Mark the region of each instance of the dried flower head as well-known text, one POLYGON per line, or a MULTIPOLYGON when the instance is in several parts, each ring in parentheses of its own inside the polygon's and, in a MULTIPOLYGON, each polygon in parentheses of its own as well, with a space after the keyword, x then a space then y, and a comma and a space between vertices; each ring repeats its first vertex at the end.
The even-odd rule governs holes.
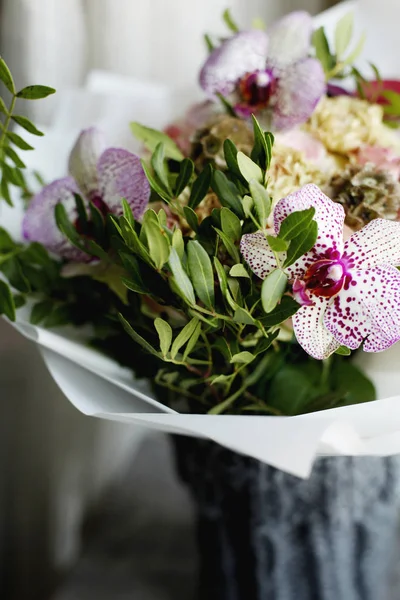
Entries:
POLYGON ((230 116, 220 115, 213 120, 205 127, 200 129, 194 134, 191 152, 191 156, 197 169, 200 170, 208 163, 212 163, 215 167, 225 169, 226 167, 223 145, 226 139, 230 139, 236 146, 238 150, 248 155, 250 154, 254 141, 253 131, 249 127, 247 123, 241 119, 230 116))
POLYGON ((390 172, 380 170, 374 164, 370 163, 364 166, 356 165, 350 166, 343 172, 333 176, 325 189, 326 194, 336 202, 340 203, 344 207, 346 215, 346 224, 354 230, 358 230, 371 221, 377 218, 382 218, 392 220, 398 220, 400 208, 400 185, 390 172))

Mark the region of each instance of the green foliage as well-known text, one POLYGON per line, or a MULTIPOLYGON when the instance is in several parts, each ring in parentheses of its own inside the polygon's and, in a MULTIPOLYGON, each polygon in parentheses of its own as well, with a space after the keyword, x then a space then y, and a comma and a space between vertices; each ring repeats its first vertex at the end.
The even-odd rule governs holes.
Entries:
POLYGON ((42 136, 43 134, 28 118, 14 113, 17 99, 30 100, 42 99, 56 92, 53 88, 38 85, 26 87, 17 91, 13 77, 4 59, 0 57, 0 80, 6 88, 9 98, 0 97, 0 111, 4 117, 1 125, 0 142, 0 166, 1 176, 0 191, 1 197, 12 206, 11 187, 20 188, 23 198, 28 199, 32 196, 32 192, 27 186, 23 173, 25 165, 19 154, 18 150, 26 151, 34 148, 20 135, 10 130, 11 123, 15 123, 32 135, 42 136))
POLYGON ((335 29, 334 38, 334 47, 331 48, 323 26, 315 30, 312 38, 316 58, 320 61, 324 69, 327 81, 334 79, 343 79, 353 75, 353 65, 362 53, 365 44, 366 38, 365 34, 362 34, 355 44, 352 45, 353 34, 354 30, 354 13, 346 13, 338 22, 335 29))

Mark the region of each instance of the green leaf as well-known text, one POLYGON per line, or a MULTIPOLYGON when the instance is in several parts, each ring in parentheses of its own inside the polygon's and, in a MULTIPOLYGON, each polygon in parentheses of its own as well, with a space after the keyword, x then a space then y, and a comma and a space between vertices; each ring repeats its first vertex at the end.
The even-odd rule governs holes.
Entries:
POLYGON ((239 218, 229 208, 223 207, 220 213, 221 223, 221 228, 224 234, 230 238, 234 242, 240 240, 242 233, 242 227, 239 218))
POLYGON ((183 297, 189 305, 195 305, 196 301, 193 286, 188 276, 183 268, 181 261, 177 252, 175 248, 171 248, 169 259, 169 265, 173 274, 175 282, 183 297))
POLYGON ((270 247, 273 252, 283 252, 287 250, 289 246, 289 242, 278 237, 273 236, 271 235, 267 235, 266 239, 270 247))
POLYGON ((17 290, 22 293, 27 293, 31 292, 31 287, 29 281, 26 277, 23 271, 21 263, 18 257, 13 257, 8 260, 2 263, 0 268, 6 277, 11 286, 17 290))
POLYGON ((168 171, 166 167, 165 160, 165 146, 161 141, 156 147, 151 159, 151 163, 155 173, 160 181, 163 185, 167 191, 170 196, 172 196, 172 192, 169 184, 168 175, 168 171))
POLYGON ((198 321, 198 322, 188 342, 183 356, 183 360, 186 361, 188 357, 195 348, 196 345, 198 340, 201 333, 201 321, 198 321))
POLYGON ((5 253, 7 253, 14 250, 17 246, 17 245, 12 239, 9 234, 4 228, 0 227, 0 254, 5 253))
POLYGON ((166 188, 161 184, 158 181, 154 176, 145 161, 142 158, 141 162, 143 169, 152 189, 163 199, 168 203, 169 203, 172 198, 172 196, 166 188))
POLYGON ((197 232, 199 225, 198 221, 198 217, 194 210, 190 207, 188 206, 184 206, 183 210, 186 220, 193 231, 197 232))
POLYGON ((78 194, 74 194, 75 203, 78 216, 78 220, 80 229, 83 233, 87 233, 88 223, 88 217, 84 203, 82 197, 78 194))
POLYGON ((236 354, 231 358, 230 363, 235 364, 248 364, 252 362, 256 357, 251 353, 247 351, 243 351, 237 354, 236 354))
POLYGON ((345 66, 352 65, 359 57, 362 53, 366 42, 367 36, 365 32, 363 32, 359 40, 353 50, 347 57, 343 62, 344 67, 345 66))
POLYGON ((286 274, 281 269, 276 269, 270 273, 263 282, 261 292, 261 299, 263 308, 266 313, 270 313, 277 305, 281 299, 286 289, 288 278, 286 274))
POLYGON ((72 224, 69 219, 64 205, 58 202, 54 209, 54 213, 57 226, 62 233, 76 246, 81 249, 83 249, 83 244, 80 236, 75 228, 72 224))
POLYGON ((261 167, 262 171, 266 172, 269 168, 272 156, 273 135, 265 133, 254 115, 252 116, 254 135, 254 145, 251 154, 251 159, 261 167))
POLYGON ((238 151, 234 143, 230 139, 226 139, 223 145, 225 161, 227 165, 229 171, 239 177, 242 177, 241 171, 240 171, 237 158, 238 151))
POLYGON ((250 217, 250 214, 254 205, 254 202, 251 196, 247 195, 245 195, 242 200, 243 209, 245 214, 245 217, 248 218, 250 217))
POLYGON ((268 314, 260 319, 263 325, 268 328, 273 327, 282 323, 294 315, 301 307, 292 297, 288 296, 283 296, 280 303, 268 314))
POLYGON ((144 260, 148 264, 153 266, 153 263, 151 259, 148 251, 144 244, 140 240, 135 230, 125 217, 121 216, 119 219, 119 225, 121 229, 121 233, 124 241, 127 246, 144 260))
POLYGON ((181 163, 179 173, 177 178, 174 193, 177 198, 184 190, 190 182, 194 172, 194 164, 192 160, 186 157, 181 163))
POLYGON ((15 308, 18 309, 25 305, 26 304, 26 300, 25 296, 20 294, 17 294, 13 296, 13 297, 15 308))
POLYGON ((223 296, 225 297, 228 292, 228 279, 225 270, 217 257, 214 257, 214 267, 218 277, 219 283, 220 288, 223 296))
POLYGON ((131 122, 130 127, 132 132, 135 137, 144 144, 146 148, 152 152, 154 152, 158 144, 163 143, 165 150, 165 157, 178 161, 183 161, 184 156, 175 143, 168 135, 163 132, 147 127, 136 122, 131 122))
POLYGON ((8 145, 7 145, 3 148, 5 154, 18 168, 22 169, 27 168, 25 164, 19 157, 12 147, 8 145))
POLYGON ((5 314, 7 318, 11 320, 11 321, 15 321, 15 307, 13 297, 10 289, 8 285, 4 282, 0 280, 0 314, 5 314))
POLYGON ((332 381, 336 384, 337 389, 345 396, 341 404, 350 405, 372 401, 376 399, 376 391, 372 382, 354 365, 352 361, 343 359, 338 359, 332 370, 331 377, 332 381))
POLYGON ((262 171, 260 167, 247 156, 242 152, 237 152, 237 162, 241 173, 244 178, 248 183, 254 180, 260 183, 263 181, 264 176, 262 171))
POLYGON ((145 234, 149 250, 149 254, 157 270, 160 271, 169 259, 170 251, 170 246, 166 235, 157 222, 157 224, 150 220, 147 221, 142 224, 142 230, 145 234))
POLYGON ((118 313, 118 318, 127 334, 146 351, 156 357, 160 359, 160 353, 155 350, 146 340, 135 331, 129 323, 123 316, 121 313, 118 313))
POLYGON ((188 266, 191 279, 196 293, 199 299, 209 308, 213 308, 215 299, 214 294, 214 281, 212 265, 210 258, 206 251, 198 241, 190 241, 187 246, 188 256, 188 266))
POLYGON ((332 56, 330 51, 329 43, 323 26, 313 32, 312 42, 316 53, 316 57, 321 63, 325 73, 327 73, 331 71, 335 64, 335 60, 332 56))
POLYGON ((217 228, 214 228, 220 237, 223 244, 231 257, 235 262, 235 263, 239 263, 240 261, 239 251, 232 241, 224 232, 217 228))
POLYGON ((3 174, 2 180, 1 181, 0 190, 2 198, 11 206, 13 206, 7 180, 6 179, 3 174))
POLYGON ((335 29, 335 53, 339 60, 341 59, 345 53, 350 43, 352 37, 354 26, 354 14, 351 12, 344 15, 338 22, 335 29))
POLYGON ((0 97, 0 112, 6 115, 10 114, 9 113, 9 110, 6 105, 3 99, 3 98, 0 97))
POLYGON ((125 198, 122 198, 123 215, 130 225, 133 227, 135 226, 135 219, 133 215, 132 209, 131 207, 125 198))
POLYGON ((232 277, 246 278, 250 278, 250 277, 246 269, 243 264, 239 263, 240 264, 235 264, 230 270, 229 275, 232 277))
POLYGON ((31 146, 17 134, 13 132, 7 131, 6 134, 9 139, 14 145, 23 150, 32 150, 35 149, 31 146))
POLYGON ((174 341, 171 348, 171 358, 174 359, 178 353, 181 348, 188 342, 191 337, 195 332, 198 326, 199 322, 197 318, 192 318, 185 326, 180 332, 174 341))
POLYGON ((342 356, 350 356, 351 354, 351 349, 345 346, 340 346, 334 353, 342 356))
POLYGON ((211 53, 215 48, 210 36, 208 34, 204 34, 204 39, 208 52, 211 53))
POLYGON ((271 199, 267 191, 262 184, 255 180, 251 180, 249 185, 252 198, 253 199, 255 208, 259 223, 262 229, 266 227, 271 210, 271 199))
POLYGON ((239 32, 239 28, 235 22, 234 21, 230 13, 230 9, 226 9, 223 13, 223 19, 229 30, 233 32, 233 33, 237 33, 239 32))
POLYGON ((31 324, 38 325, 45 320, 52 311, 54 306, 53 301, 46 300, 35 304, 32 308, 30 319, 31 324))
POLYGON ((105 223, 103 215, 97 207, 96 205, 91 202, 89 204, 89 208, 91 220, 91 226, 92 224, 94 238, 99 241, 103 241, 105 230, 105 223))
POLYGON ((219 198, 222 205, 229 208, 242 219, 244 214, 240 195, 235 185, 229 181, 225 174, 222 171, 216 170, 213 173, 211 184, 212 188, 219 198))
POLYGON ((3 58, 0 58, 0 79, 4 84, 10 93, 14 95, 16 90, 15 91, 15 86, 11 72, 3 58))
POLYGON ((255 324, 255 320, 247 310, 241 307, 237 307, 234 314, 233 319, 234 322, 246 325, 253 325, 255 324))
POLYGON ((295 238, 291 240, 289 247, 287 251, 287 256, 284 265, 285 268, 293 264, 298 259, 314 247, 318 236, 318 227, 317 222, 313 220, 309 225, 306 231, 302 231, 295 238))
POLYGON ((315 207, 310 208, 302 211, 297 211, 290 214, 283 220, 280 227, 279 236, 282 239, 287 240, 291 240, 298 236, 302 232, 307 229, 313 219, 315 212, 315 207))
POLYGON ((155 327, 157 331, 159 337, 161 353, 162 353, 163 357, 166 357, 169 351, 172 341, 172 335, 173 337, 172 329, 168 322, 160 318, 156 318, 154 322, 155 327))
POLYGON ((32 85, 26 87, 21 90, 16 94, 18 98, 22 98, 28 100, 32 100, 43 99, 55 93, 56 91, 55 89, 47 86, 39 85, 32 85))
POLYGON ((23 116, 14 116, 13 114, 12 118, 15 122, 27 131, 32 134, 38 136, 42 136, 45 134, 44 133, 37 129, 35 125, 27 118, 23 116))
POLYGON ((198 177, 195 180, 193 184, 189 201, 188 206, 194 210, 200 203, 205 197, 209 191, 211 184, 213 169, 212 171, 212 166, 208 163, 198 177))
POLYGON ((183 239, 182 231, 179 229, 175 229, 173 233, 172 240, 172 247, 175 248, 181 261, 183 260, 184 255, 185 251, 185 247, 183 239))

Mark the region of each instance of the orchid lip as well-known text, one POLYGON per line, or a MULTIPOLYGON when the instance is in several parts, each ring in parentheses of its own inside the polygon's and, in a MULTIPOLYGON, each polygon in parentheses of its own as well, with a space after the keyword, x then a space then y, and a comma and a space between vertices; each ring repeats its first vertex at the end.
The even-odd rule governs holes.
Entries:
POLYGON ((252 73, 248 73, 238 82, 238 90, 241 100, 248 106, 254 108, 266 108, 270 103, 271 98, 275 91, 276 85, 276 80, 271 70, 269 69, 260 71, 256 71, 252 73))
MULTIPOLYGON (((301 304, 305 304, 304 298, 309 298, 309 295, 313 295, 326 298, 332 298, 338 294, 343 288, 347 289, 352 279, 350 269, 354 266, 352 260, 345 254, 341 255, 337 250, 328 250, 324 258, 317 260, 309 266, 302 280, 302 285, 301 296, 302 300, 301 304)), ((293 287, 294 292, 299 295, 300 289, 297 283, 297 288, 293 287)))

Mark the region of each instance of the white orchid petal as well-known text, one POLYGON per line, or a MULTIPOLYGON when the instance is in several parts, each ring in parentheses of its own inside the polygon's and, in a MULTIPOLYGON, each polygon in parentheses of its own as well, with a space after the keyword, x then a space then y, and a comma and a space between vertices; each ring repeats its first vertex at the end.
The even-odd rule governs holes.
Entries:
POLYGON ((353 278, 350 284, 335 297, 327 309, 324 319, 325 326, 339 343, 355 350, 364 342, 364 350, 368 352, 381 352, 400 340, 400 274, 397 269, 389 265, 382 265, 369 270, 353 272, 351 273, 353 278))
POLYGON ((258 232, 251 234, 247 234, 242 237, 240 248, 244 259, 255 274, 262 279, 265 279, 277 266, 275 255, 270 248, 263 232, 258 232))
POLYGON ((319 297, 313 297, 314 305, 310 306, 303 306, 293 317, 293 325, 296 338, 301 347, 310 355, 317 360, 321 360, 328 357, 339 348, 340 344, 327 329, 324 325, 324 317, 328 304, 327 299, 319 297))
POLYGON ((389 264, 393 266, 400 266, 400 222, 398 222, 382 219, 375 219, 358 232, 354 233, 351 237, 345 244, 344 251, 347 256, 352 258, 355 270, 362 269, 370 269, 383 264, 389 264))
POLYGON ((311 15, 304 11, 296 11, 287 15, 271 26, 267 32, 270 40, 268 56, 268 62, 276 67, 284 67, 292 64, 307 57, 309 53, 311 44, 311 38, 313 30, 313 21, 311 15))
POLYGON ((96 128, 90 128, 81 132, 70 154, 69 161, 69 173, 75 180, 82 194, 90 199, 99 194, 99 187, 97 167, 98 160, 106 148, 106 141, 101 131, 96 128))

